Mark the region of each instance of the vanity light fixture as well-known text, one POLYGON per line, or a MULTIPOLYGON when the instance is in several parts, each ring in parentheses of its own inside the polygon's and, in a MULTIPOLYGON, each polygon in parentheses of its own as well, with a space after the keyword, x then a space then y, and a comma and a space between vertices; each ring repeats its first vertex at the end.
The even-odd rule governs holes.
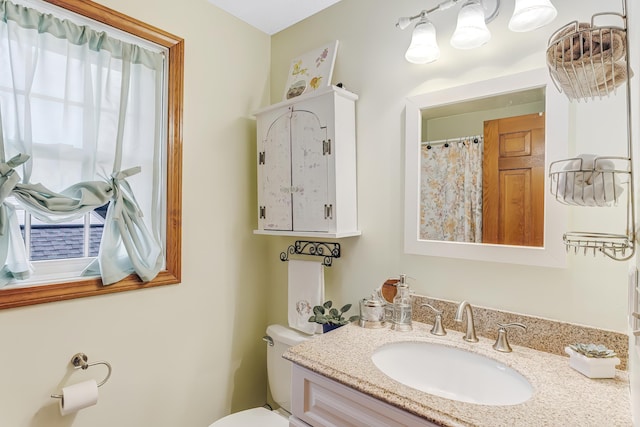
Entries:
MULTIPOLYGON (((479 47, 487 43, 492 36, 486 25, 498 16, 501 0, 465 0, 459 11, 456 28, 450 40, 451 45, 458 49, 471 49, 479 47), (485 4, 493 9, 488 11, 485 4)), ((414 21, 418 21, 414 28, 410 45, 405 55, 407 61, 418 64, 423 64, 435 61, 439 58, 440 52, 437 43, 435 26, 427 17, 437 12, 447 10, 463 0, 445 0, 429 10, 423 10, 414 16, 400 17, 395 26, 403 30, 414 21)), ((549 0, 515 0, 514 11, 509 23, 509 29, 515 32, 531 31, 548 24, 556 17, 557 11, 549 0)))

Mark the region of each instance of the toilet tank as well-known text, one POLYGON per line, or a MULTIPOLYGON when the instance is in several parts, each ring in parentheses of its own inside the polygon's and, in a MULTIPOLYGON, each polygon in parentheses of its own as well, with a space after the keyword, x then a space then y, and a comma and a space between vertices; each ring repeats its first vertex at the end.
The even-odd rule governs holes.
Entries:
POLYGON ((311 336, 289 328, 282 325, 270 325, 267 329, 267 336, 271 337, 274 346, 268 345, 267 350, 267 372, 270 391, 275 402, 287 411, 291 413, 291 362, 281 357, 289 347, 299 344, 311 338, 311 336))

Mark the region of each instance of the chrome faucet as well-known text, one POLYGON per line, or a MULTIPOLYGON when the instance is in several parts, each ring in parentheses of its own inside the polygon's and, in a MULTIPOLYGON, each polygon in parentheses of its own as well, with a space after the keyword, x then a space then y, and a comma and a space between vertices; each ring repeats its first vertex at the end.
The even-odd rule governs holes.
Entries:
POLYGON ((454 318, 455 322, 462 322, 463 318, 463 314, 466 313, 466 331, 465 335, 463 339, 469 342, 479 342, 478 338, 476 337, 475 328, 472 309, 471 305, 466 301, 462 301, 459 305, 454 318))

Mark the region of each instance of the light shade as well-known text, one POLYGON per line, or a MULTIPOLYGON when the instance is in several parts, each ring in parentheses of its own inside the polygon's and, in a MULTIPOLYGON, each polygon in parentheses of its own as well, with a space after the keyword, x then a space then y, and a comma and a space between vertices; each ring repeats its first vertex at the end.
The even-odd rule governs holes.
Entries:
POLYGON ((480 3, 476 0, 470 0, 465 3, 459 11, 456 29, 450 40, 451 45, 458 49, 470 49, 479 47, 486 43, 490 40, 491 35, 486 25, 485 20, 484 9, 480 3))
POLYGON ((511 31, 518 32, 522 32, 531 31, 541 27, 551 22, 557 15, 557 11, 549 0, 515 0, 515 5, 514 12, 509 22, 508 26, 511 31))
POLYGON ((409 17, 400 17, 397 23, 396 22, 396 26, 402 30, 403 30, 409 26, 411 22, 411 18, 409 17))
POLYGON ((419 64, 424 64, 432 62, 436 60, 440 57, 440 50, 437 44, 435 27, 431 22, 426 19, 423 19, 417 23, 413 31, 410 45, 405 55, 406 60, 412 63, 419 64))

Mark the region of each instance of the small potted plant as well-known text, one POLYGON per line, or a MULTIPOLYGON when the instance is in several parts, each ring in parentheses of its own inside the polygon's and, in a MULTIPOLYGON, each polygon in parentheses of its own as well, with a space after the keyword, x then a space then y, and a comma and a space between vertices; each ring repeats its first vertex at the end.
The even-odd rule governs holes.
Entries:
POLYGON ((356 320, 360 317, 356 315, 349 317, 347 320, 343 315, 352 308, 352 304, 347 304, 338 310, 338 309, 332 307, 333 303, 329 300, 322 305, 314 306, 313 311, 314 314, 308 319, 309 322, 321 324, 323 328, 323 333, 326 333, 341 326, 345 325, 356 320))
POLYGON ((570 357, 569 363, 571 367, 589 378, 615 378, 615 366, 620 364, 620 359, 616 357, 616 353, 602 345, 577 343, 565 347, 565 351, 570 357))

